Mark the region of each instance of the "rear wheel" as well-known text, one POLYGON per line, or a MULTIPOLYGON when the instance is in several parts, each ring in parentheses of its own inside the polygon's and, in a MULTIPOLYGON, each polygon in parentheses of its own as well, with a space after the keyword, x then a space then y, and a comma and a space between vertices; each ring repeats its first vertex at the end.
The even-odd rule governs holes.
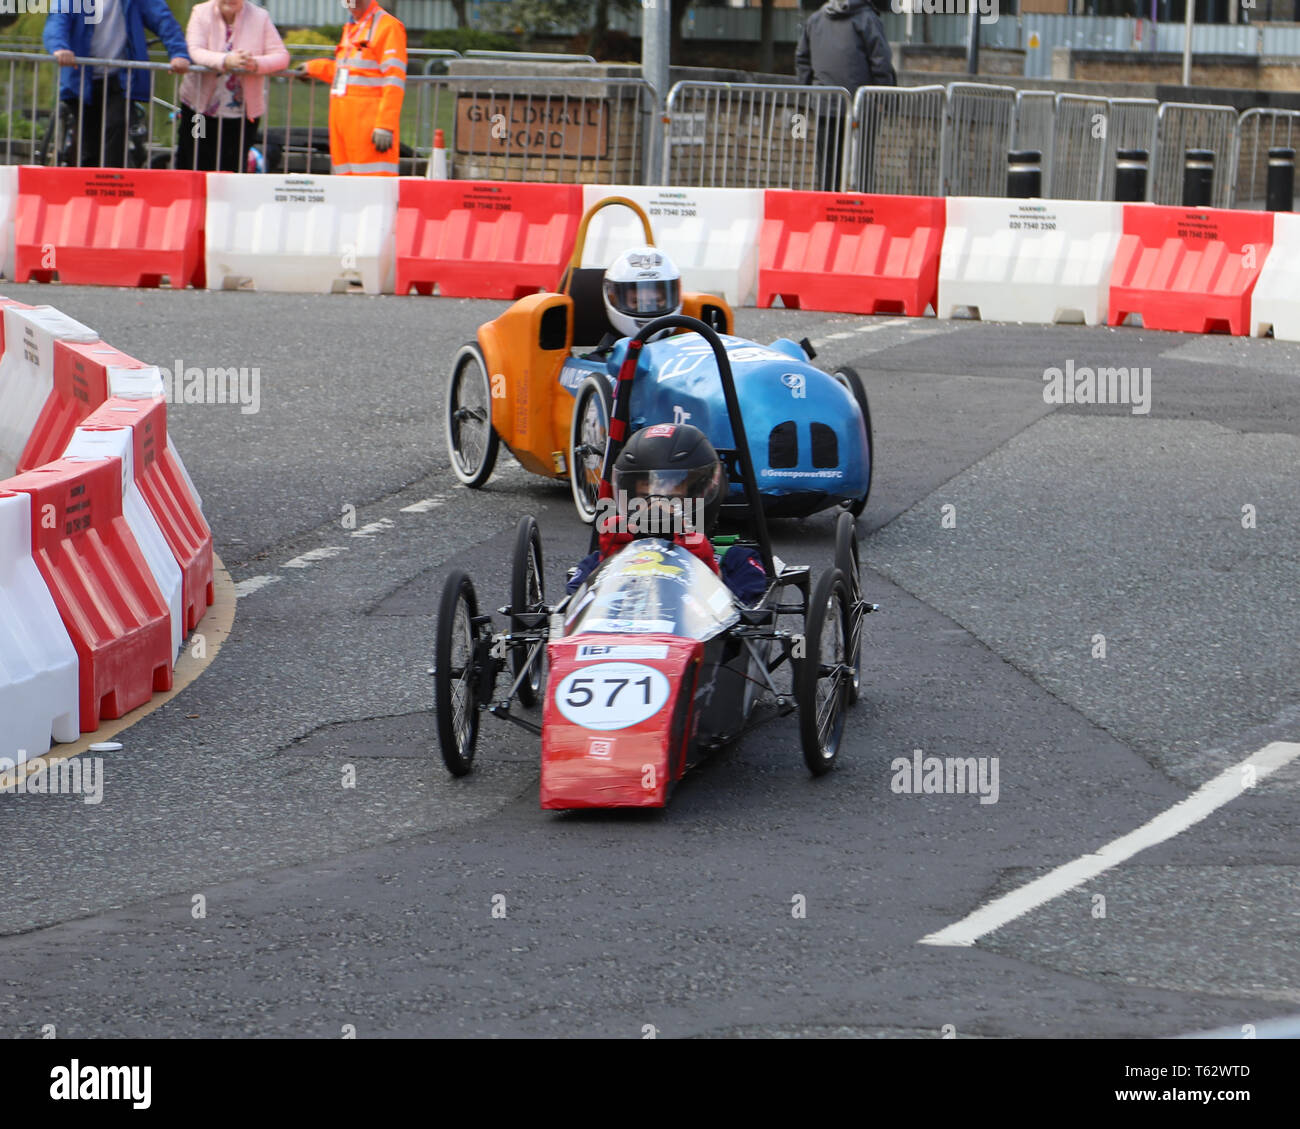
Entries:
MULTIPOLYGON (((531 515, 525 515, 517 525, 513 558, 511 600, 512 619, 511 632, 522 630, 524 626, 515 615, 520 612, 539 613, 544 609, 544 579, 541 541, 537 523, 531 515)), ((511 647, 511 668, 516 678, 527 666, 528 672, 518 686, 518 699, 526 709, 536 704, 545 676, 545 646, 541 645, 530 663, 527 648, 511 647)))
POLYGON ((492 425, 490 381, 482 354, 475 343, 466 343, 454 357, 446 393, 445 416, 445 434, 452 470, 461 483, 472 488, 478 488, 485 484, 493 471, 499 448, 499 438, 492 425))
POLYGON ((576 395, 571 425, 569 464, 570 483, 576 510, 583 521, 590 524, 595 517, 612 412, 612 397, 607 379, 603 375, 593 374, 583 381, 576 395))
POLYGON ((850 676, 847 657, 850 632, 849 583, 837 568, 823 573, 814 589, 805 626, 805 657, 798 672, 796 689, 802 750, 807 767, 815 775, 821 775, 833 768, 843 736, 850 676))
POLYGON ((463 571, 455 570, 446 579, 441 599, 435 639, 435 710, 439 743, 444 762, 452 775, 463 776, 471 770, 478 730, 478 690, 480 670, 475 660, 477 634, 472 620, 478 615, 475 593, 471 580, 463 571))
POLYGON ((848 660, 852 667, 852 674, 849 684, 848 698, 849 704, 855 703, 859 697, 862 626, 862 616, 856 611, 862 600, 859 547, 857 537, 856 521, 849 512, 841 512, 836 521, 835 566, 846 578, 851 605, 850 618, 852 629, 848 650, 848 660))
POLYGON ((865 387, 856 369, 849 366, 842 366, 834 372, 833 376, 853 397, 857 403, 862 414, 868 446, 867 455, 868 478, 866 490, 861 499, 855 501, 849 505, 849 512, 855 517, 860 516, 866 506, 869 497, 872 479, 871 471, 874 454, 874 441, 871 417, 865 387))

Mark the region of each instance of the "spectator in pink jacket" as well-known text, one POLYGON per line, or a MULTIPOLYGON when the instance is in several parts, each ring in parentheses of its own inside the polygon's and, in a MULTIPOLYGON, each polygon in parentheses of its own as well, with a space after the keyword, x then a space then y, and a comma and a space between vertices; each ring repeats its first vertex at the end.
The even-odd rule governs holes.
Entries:
POLYGON ((207 0, 194 6, 188 22, 186 37, 192 62, 209 69, 207 73, 191 73, 181 86, 180 101, 185 109, 180 116, 175 166, 179 169, 244 172, 249 148, 255 140, 266 105, 266 81, 263 75, 288 68, 289 54, 267 11, 246 0, 207 0))

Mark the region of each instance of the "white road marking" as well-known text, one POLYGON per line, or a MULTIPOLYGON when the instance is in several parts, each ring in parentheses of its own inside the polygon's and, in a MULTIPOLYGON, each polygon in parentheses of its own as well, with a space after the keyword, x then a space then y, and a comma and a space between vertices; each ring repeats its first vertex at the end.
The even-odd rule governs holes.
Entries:
POLYGON ((391 518, 382 518, 374 522, 369 523, 352 532, 351 537, 356 538, 372 538, 377 534, 393 527, 395 523, 391 518))
POLYGON ((970 946, 985 935, 1117 865, 1145 849, 1165 841, 1197 823, 1253 785, 1300 756, 1300 743, 1273 742, 1238 764, 1227 769, 1201 787, 1197 791, 1137 829, 1109 843, 1093 854, 1085 855, 993 901, 958 922, 921 939, 919 943, 940 946, 970 946))
POLYGON ((330 559, 345 551, 346 546, 326 546, 321 548, 312 550, 280 565, 284 568, 306 568, 318 561, 330 559))
POLYGON ((272 575, 258 575, 234 584, 234 592, 238 599, 251 594, 273 583, 280 581, 283 577, 272 575))
POLYGON ((836 332, 828 335, 825 340, 838 340, 851 338, 854 334, 851 332, 836 332))
POLYGON ((401 508, 399 512, 406 513, 425 513, 430 511, 443 505, 446 498, 442 495, 438 495, 433 497, 420 500, 410 505, 401 508))
POLYGON ((884 322, 867 324, 857 327, 855 332, 862 333, 877 331, 886 328, 899 326, 920 321, 922 319, 902 317, 903 318, 895 318, 884 322))

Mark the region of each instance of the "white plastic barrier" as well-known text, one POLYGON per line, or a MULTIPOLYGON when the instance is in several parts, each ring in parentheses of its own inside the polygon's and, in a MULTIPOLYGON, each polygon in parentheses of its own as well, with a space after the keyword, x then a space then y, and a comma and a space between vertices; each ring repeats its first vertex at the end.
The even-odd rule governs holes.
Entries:
MULTIPOLYGON (((132 368, 109 366, 108 371, 108 396, 126 399, 164 398, 167 390, 159 368, 155 366, 132 368)), ((169 433, 167 440, 168 447, 198 507, 202 510, 202 500, 169 433)))
POLYGON ((50 749, 51 739, 74 742, 79 736, 78 662, 76 651, 43 578, 31 556, 31 495, 0 490, 0 719, 0 757, 16 763, 42 755, 50 749))
POLYGON ((1071 320, 1104 325, 1107 319, 1110 277, 1122 231, 1123 204, 1107 202, 954 197, 947 199, 947 222, 941 250, 938 289, 938 317, 950 318, 960 308, 976 308, 983 320, 1042 323, 1071 320))
POLYGON ((15 266, 15 248, 17 185, 18 165, 5 165, 0 167, 0 271, 5 279, 13 279, 15 266))
POLYGON ((54 344, 56 339, 87 344, 100 340, 96 332, 49 306, 29 308, 3 307, 5 352, 0 360, 0 479, 12 476, 33 429, 53 388, 54 344))
POLYGON ((206 276, 208 289, 252 288, 274 291, 326 293, 348 289, 358 282, 366 293, 391 293, 394 287, 397 178, 213 173, 207 177, 206 228, 206 276))
MULTIPOLYGON (((760 189, 585 185, 583 193, 584 212, 601 198, 613 195, 628 197, 647 211, 656 244, 668 253, 681 272, 684 290, 720 294, 733 306, 756 306, 760 232, 763 223, 764 191, 760 189)), ((612 205, 601 210, 589 225, 583 253, 582 266, 607 267, 622 251, 645 242, 641 222, 629 208, 612 205)))
POLYGON ((133 430, 129 427, 108 429, 78 428, 64 451, 64 457, 91 459, 114 457, 120 460, 123 479, 123 513, 168 608, 170 616, 174 663, 182 643, 184 631, 181 570, 154 516, 135 482, 133 460, 133 430))
POLYGON ((1256 282, 1252 297, 1250 324, 1253 336, 1262 336, 1270 327, 1278 340, 1300 341, 1300 215, 1292 213, 1275 213, 1273 243, 1256 282))

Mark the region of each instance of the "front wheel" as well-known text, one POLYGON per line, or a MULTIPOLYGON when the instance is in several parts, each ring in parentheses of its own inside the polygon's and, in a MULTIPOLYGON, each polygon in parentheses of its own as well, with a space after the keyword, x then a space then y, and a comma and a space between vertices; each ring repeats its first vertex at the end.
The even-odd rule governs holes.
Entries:
POLYGON ((862 616, 859 611, 862 600, 860 557, 855 518, 849 512, 842 512, 838 515, 835 533, 835 567, 845 575, 852 604, 850 619, 853 628, 848 649, 849 661, 852 666, 852 676, 849 683, 848 697, 849 705, 857 702, 860 689, 861 642, 862 634, 862 616))
POLYGON ((478 730, 478 693, 480 670, 476 660, 477 634, 473 621, 478 614, 475 592, 470 578, 462 570, 454 570, 446 579, 441 599, 435 639, 435 711, 440 749, 447 768, 454 776, 462 776, 471 771, 478 730))
POLYGON ((797 675, 796 690, 802 751, 807 767, 816 777, 828 772, 834 765, 845 729, 848 688, 850 679, 847 654, 850 636, 850 616, 848 582, 838 568, 822 573, 814 590, 805 624, 805 655, 797 675))
POLYGON ((493 471, 499 448, 499 438, 492 425, 491 388, 484 358, 477 344, 467 343, 461 347, 454 358, 447 387, 445 410, 445 435, 452 469, 459 481, 468 487, 477 489, 485 484, 493 471))
POLYGON ((585 378, 576 394, 571 425, 569 464, 570 483, 576 510, 582 521, 590 525, 595 519, 612 411, 612 397, 607 379, 598 373, 585 378))
MULTIPOLYGON (((517 617, 519 613, 541 613, 545 608, 544 581, 541 540, 537 523, 531 515, 524 515, 517 525, 512 568, 511 608, 512 615, 511 631, 519 631, 525 627, 517 617)), ((520 702, 526 709, 536 705, 545 675, 545 645, 541 644, 530 662, 526 648, 511 646, 511 668, 516 679, 527 666, 527 674, 519 683, 517 694, 520 702)))
POLYGON ((849 505, 849 512, 855 517, 859 517, 867 505, 872 481, 872 462, 874 455, 874 440, 870 410, 864 385, 856 369, 849 366, 842 366, 833 373, 834 378, 852 395, 862 414, 867 442, 866 462, 868 473, 867 487, 861 499, 855 501, 849 505))

